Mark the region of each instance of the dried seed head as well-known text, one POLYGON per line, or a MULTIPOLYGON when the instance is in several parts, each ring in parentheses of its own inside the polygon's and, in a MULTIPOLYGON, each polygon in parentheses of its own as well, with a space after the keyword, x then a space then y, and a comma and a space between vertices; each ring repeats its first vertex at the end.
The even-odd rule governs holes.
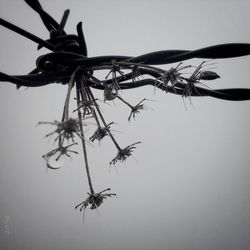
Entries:
POLYGON ((99 141, 101 141, 107 134, 108 136, 108 129, 104 127, 99 127, 90 138, 90 141, 93 142, 97 139, 99 141))
POLYGON ((53 122, 39 122, 38 125, 43 124, 48 124, 57 126, 57 129, 54 131, 46 135, 46 137, 50 136, 56 133, 58 135, 55 139, 55 141, 59 140, 60 144, 60 146, 62 146, 65 139, 67 140, 71 140, 74 144, 74 138, 75 134, 79 136, 82 140, 83 139, 80 132, 81 132, 80 127, 80 122, 78 118, 74 119, 72 118, 70 118, 66 120, 61 122, 57 121, 53 122))
POLYGON ((80 120, 76 119, 69 118, 69 119, 58 124, 58 128, 57 129, 60 133, 62 130, 65 134, 65 137, 68 138, 72 137, 72 136, 74 132, 78 132, 79 130, 79 121, 80 120))
POLYGON ((118 93, 118 89, 114 87, 114 85, 112 84, 110 85, 106 85, 104 91, 104 101, 107 101, 105 100, 109 101, 113 100, 117 97, 118 93))
POLYGON ((108 135, 109 133, 110 126, 114 123, 113 122, 109 123, 106 127, 98 127, 92 136, 89 138, 91 142, 94 142, 96 140, 101 141, 104 137, 108 135))
POLYGON ((59 160, 61 156, 66 155, 67 157, 71 157, 70 155, 71 153, 78 154, 78 153, 79 152, 68 149, 72 146, 77 144, 78 143, 74 143, 72 144, 71 144, 67 146, 61 146, 61 145, 57 148, 50 151, 42 156, 46 161, 49 160, 49 159, 57 154, 58 154, 58 155, 55 160, 57 161, 59 160))
POLYGON ((80 211, 85 210, 89 205, 90 207, 90 209, 95 209, 97 208, 103 203, 104 199, 108 198, 109 197, 116 196, 116 194, 114 193, 106 193, 104 192, 109 191, 112 189, 108 188, 98 193, 90 194, 88 193, 89 196, 87 197, 88 198, 76 206, 75 207, 76 210, 79 206, 80 207, 80 211))
POLYGON ((139 113, 141 109, 142 110, 144 109, 144 105, 141 103, 143 102, 147 99, 144 98, 143 100, 138 103, 138 104, 134 106, 130 106, 131 110, 130 114, 128 118, 128 120, 129 122, 132 116, 135 120, 135 115, 139 113))
POLYGON ((124 161, 132 154, 133 150, 134 149, 136 148, 135 145, 140 143, 142 142, 138 142, 134 143, 128 146, 123 149, 120 149, 117 154, 115 158, 110 162, 110 165, 115 165, 118 161, 122 162, 124 161))

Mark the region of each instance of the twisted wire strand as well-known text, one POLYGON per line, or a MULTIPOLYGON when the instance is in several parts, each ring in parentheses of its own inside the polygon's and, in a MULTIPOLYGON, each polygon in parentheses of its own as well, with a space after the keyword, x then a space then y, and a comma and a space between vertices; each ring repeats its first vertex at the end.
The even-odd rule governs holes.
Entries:
MULTIPOLYGON (((10 75, 0 72, 0 81, 13 83, 19 86, 34 87, 38 87, 54 83, 59 83, 66 84, 69 80, 71 75, 77 67, 81 67, 81 73, 86 74, 102 66, 107 69, 111 67, 113 61, 130 63, 130 67, 139 63, 146 66, 168 64, 188 60, 193 58, 214 59, 230 58, 235 57, 246 56, 250 54, 250 43, 228 43, 210 46, 194 50, 165 50, 153 52, 134 57, 121 55, 109 55, 103 56, 87 57, 88 51, 82 27, 82 22, 77 23, 77 35, 73 34, 67 34, 64 30, 70 10, 65 11, 60 24, 56 21, 43 9, 38 0, 24 0, 30 7, 39 14, 45 26, 51 34, 49 40, 44 40, 17 26, 0 18, 0 24, 8 29, 13 31, 29 39, 38 44, 38 49, 44 47, 52 51, 37 58, 36 63, 36 68, 26 75, 10 75)), ((221 99, 239 101, 246 100, 250 100, 250 90, 245 88, 221 89, 212 90, 196 86, 196 91, 191 91, 190 96, 208 96, 221 99)), ((174 90, 161 85, 162 84, 155 84, 155 79, 148 78, 140 80, 133 80, 133 73, 128 73, 123 76, 116 79, 121 89, 130 89, 150 85, 160 88, 174 94, 183 95, 184 86, 179 83, 174 90)), ((140 69, 142 75, 148 75, 154 78, 159 77, 159 72, 144 69, 140 69)), ((104 89, 104 86, 86 77, 88 86, 98 89, 104 89)), ((110 84, 113 79, 107 79, 105 84, 110 84)))

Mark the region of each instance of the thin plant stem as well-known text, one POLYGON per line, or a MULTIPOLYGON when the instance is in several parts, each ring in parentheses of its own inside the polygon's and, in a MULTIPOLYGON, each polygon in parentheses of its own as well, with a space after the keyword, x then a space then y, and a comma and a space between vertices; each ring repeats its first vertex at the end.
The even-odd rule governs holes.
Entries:
MULTIPOLYGON (((94 118, 96 121, 98 128, 101 128, 100 122, 97 115, 95 111, 95 109, 93 109, 92 113, 94 117, 94 118)), ((92 101, 93 101, 90 95, 89 91, 86 92, 86 93, 89 100, 92 101)), ((95 103, 94 104, 96 107, 95 103)), ((89 87, 88 88, 89 90, 89 87)))
MULTIPOLYGON (((78 114, 80 129, 81 139, 83 151, 84 157, 85 165, 88 181, 89 186, 91 195, 94 195, 94 191, 92 183, 91 178, 89 167, 87 154, 86 145, 84 137, 84 134, 82 126, 82 115, 79 109, 78 110, 78 114)), ((77 102, 77 106, 81 105, 80 104, 80 88, 78 82, 76 88, 77 102)))
POLYGON ((115 145, 119 152, 120 150, 121 152, 121 149, 117 142, 116 141, 110 130, 109 128, 108 130, 108 126, 101 112, 97 103, 96 102, 92 92, 91 89, 88 88, 88 91, 95 105, 97 111, 104 125, 107 129, 108 133, 109 134, 111 139, 115 145))
POLYGON ((75 79, 75 76, 77 72, 79 69, 78 67, 72 74, 69 81, 68 85, 68 89, 66 98, 64 108, 62 119, 62 121, 67 120, 68 120, 69 116, 69 107, 70 97, 71 91, 73 87, 75 79))
POLYGON ((117 98, 120 100, 132 109, 133 109, 133 106, 126 101, 124 99, 117 95, 117 98))

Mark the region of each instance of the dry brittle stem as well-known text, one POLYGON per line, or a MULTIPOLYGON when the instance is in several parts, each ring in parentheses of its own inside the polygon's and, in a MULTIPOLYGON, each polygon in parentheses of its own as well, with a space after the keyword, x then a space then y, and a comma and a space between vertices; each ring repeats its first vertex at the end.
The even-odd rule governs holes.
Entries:
POLYGON ((75 79, 76 74, 79 69, 78 67, 72 74, 69 81, 68 85, 68 89, 66 98, 64 106, 63 116, 62 117, 62 121, 67 120, 68 120, 69 116, 69 107, 70 97, 71 91, 73 87, 75 79))
POLYGON ((119 152, 120 150, 121 152, 121 149, 117 142, 116 141, 109 128, 108 127, 108 126, 99 108, 98 104, 97 104, 92 92, 91 89, 88 88, 88 91, 95 105, 97 111, 105 127, 106 128, 107 128, 108 133, 111 139, 115 145, 119 152))
MULTIPOLYGON (((78 110, 78 114, 80 127, 80 130, 82 145, 84 157, 85 165, 88 181, 89 186, 91 195, 94 195, 94 191, 91 179, 89 167, 87 154, 86 145, 84 137, 84 134, 82 126, 82 115, 80 111, 81 110, 78 110)), ((80 103, 80 87, 78 82, 76 87, 77 103, 77 107, 80 103)))
MULTIPOLYGON (((88 86, 86 86, 85 81, 85 77, 86 76, 82 75, 82 79, 80 91, 82 99, 85 98, 87 101, 87 99, 93 103, 96 108, 97 105, 96 100, 95 98, 91 96, 89 90, 90 90, 88 86)), ((93 109, 92 112, 92 114, 94 118, 96 121, 98 128, 101 128, 100 122, 97 115, 95 111, 95 109, 93 109)))
POLYGON ((132 109, 133 109, 133 106, 129 103, 123 99, 123 98, 118 95, 117 94, 117 98, 120 100, 132 109))
MULTIPOLYGON (((93 102, 95 107, 96 107, 97 103, 96 105, 96 100, 94 97, 93 100, 89 92, 89 87, 87 87, 87 91, 85 92, 87 97, 89 97, 87 98, 93 102)), ((97 115, 95 111, 95 109, 93 109, 92 113, 94 117, 94 118, 96 121, 98 128, 101 128, 100 122, 97 115)), ((83 92, 81 88, 81 93, 83 92)))

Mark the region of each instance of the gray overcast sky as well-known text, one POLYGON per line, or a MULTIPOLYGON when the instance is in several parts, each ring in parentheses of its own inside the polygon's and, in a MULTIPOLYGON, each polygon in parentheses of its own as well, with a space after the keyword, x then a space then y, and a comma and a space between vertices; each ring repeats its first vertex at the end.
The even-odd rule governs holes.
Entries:
MULTIPOLYGON (((14 85, 1 82, 0 93, 1 128, 0 133, 0 243, 1 249, 91 249, 160 249, 179 250, 192 249, 217 250, 250 249, 250 194, 250 168, 250 121, 249 116, 250 102, 232 102, 206 98, 192 98, 193 107, 186 99, 187 112, 181 98, 149 87, 123 92, 123 96, 135 104, 144 97, 155 100, 146 104, 155 110, 144 111, 128 124, 127 118, 130 111, 120 103, 102 106, 106 119, 117 122, 115 136, 123 146, 141 140, 132 157, 109 172, 109 161, 116 155, 116 150, 107 138, 100 146, 88 147, 94 185, 97 191, 110 187, 119 197, 108 199, 99 210, 99 215, 94 211, 86 210, 84 225, 80 212, 74 210, 74 206, 84 199, 88 190, 82 155, 76 156, 73 161, 67 161, 62 169, 56 172, 50 171, 46 174, 46 168, 41 156, 50 149, 52 141, 42 138, 53 128, 44 126, 35 127, 39 121, 60 120, 66 92, 66 86, 52 85, 41 88, 16 90, 14 85)), ((90 0, 83 1, 41 0, 42 7, 59 21, 63 12, 68 7, 71 11, 66 28, 67 33, 76 33, 76 23, 82 20, 90 56, 111 54, 130 55, 139 55, 147 52, 165 49, 195 49, 221 43, 250 41, 250 1, 201 1, 196 0, 186 1, 140 0, 126 1, 108 0, 104 1, 90 0)), ((0 52, 0 71, 11 74, 25 74, 34 68, 37 56, 48 51, 36 52, 36 44, 0 26, 1 41, 0 52)), ((208 85, 213 88, 234 87, 250 87, 250 56, 232 59, 214 61, 217 73, 222 77, 208 85)), ((0 16, 45 39, 49 36, 39 17, 21 0, 0 0, 0 16)), ((193 60, 185 63, 199 64, 201 60, 193 60)), ((102 94, 97 91, 96 96, 102 99, 102 94)))

